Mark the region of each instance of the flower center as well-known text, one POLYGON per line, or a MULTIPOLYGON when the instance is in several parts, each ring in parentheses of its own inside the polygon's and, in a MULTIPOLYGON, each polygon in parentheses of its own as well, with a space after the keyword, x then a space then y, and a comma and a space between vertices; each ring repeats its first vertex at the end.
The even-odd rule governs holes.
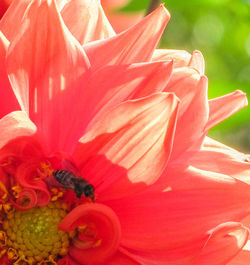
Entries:
MULTIPOLYGON (((66 209, 67 208, 62 202, 56 201, 58 202, 51 202, 45 207, 36 207, 26 211, 13 211, 7 214, 6 219, 3 224, 4 233, 6 234, 6 246, 8 249, 8 259, 26 261, 26 264, 32 264, 37 261, 46 264, 46 262, 53 262, 59 256, 63 256, 67 253, 67 249, 69 245, 69 238, 68 233, 58 230, 58 226, 61 221, 67 214, 66 209)), ((18 262, 13 264, 19 264, 18 262)))

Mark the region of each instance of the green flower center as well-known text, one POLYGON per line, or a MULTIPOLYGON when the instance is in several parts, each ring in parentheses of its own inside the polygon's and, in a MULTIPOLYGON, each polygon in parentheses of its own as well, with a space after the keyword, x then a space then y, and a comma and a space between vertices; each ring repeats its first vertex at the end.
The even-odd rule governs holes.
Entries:
POLYGON ((66 215, 66 206, 59 202, 51 202, 45 207, 36 207, 26 211, 15 211, 8 214, 7 219, 4 223, 4 229, 7 235, 7 244, 9 252, 13 252, 13 259, 17 259, 27 260, 27 263, 33 264, 33 262, 38 261, 47 260, 48 256, 53 261, 58 255, 62 256, 67 254, 67 249, 69 245, 69 237, 67 233, 60 230, 58 230, 58 226, 61 221, 66 215))

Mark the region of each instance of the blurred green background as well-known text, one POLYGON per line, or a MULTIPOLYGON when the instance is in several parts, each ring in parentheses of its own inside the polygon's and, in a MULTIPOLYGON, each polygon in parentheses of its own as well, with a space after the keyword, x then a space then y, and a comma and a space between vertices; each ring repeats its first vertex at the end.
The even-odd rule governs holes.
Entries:
MULTIPOLYGON (((250 102, 250 0, 180 0, 169 0, 167 1, 162 1, 171 14, 171 18, 161 42, 161 48, 179 49, 183 49, 188 51, 199 50, 203 53, 206 63, 206 74, 209 79, 209 99, 226 94, 238 89, 242 90, 247 93, 250 102)), ((210 136, 241 151, 250 152, 250 107, 247 107, 215 127, 209 133, 210 136)), ((132 0, 122 11, 136 12, 140 10, 146 10, 150 2, 149 0, 132 0)))

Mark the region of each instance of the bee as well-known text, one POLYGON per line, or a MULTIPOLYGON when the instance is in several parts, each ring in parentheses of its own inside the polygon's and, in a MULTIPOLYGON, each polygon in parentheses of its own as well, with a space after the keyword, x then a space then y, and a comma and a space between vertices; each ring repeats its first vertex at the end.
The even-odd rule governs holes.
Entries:
POLYGON ((58 182, 65 188, 74 190, 75 194, 76 194, 77 198, 81 198, 81 197, 83 193, 85 197, 89 198, 93 201, 95 201, 94 188, 94 186, 92 184, 88 183, 88 181, 80 177, 76 176, 73 172, 66 170, 57 170, 53 172, 53 175, 57 182, 58 182))

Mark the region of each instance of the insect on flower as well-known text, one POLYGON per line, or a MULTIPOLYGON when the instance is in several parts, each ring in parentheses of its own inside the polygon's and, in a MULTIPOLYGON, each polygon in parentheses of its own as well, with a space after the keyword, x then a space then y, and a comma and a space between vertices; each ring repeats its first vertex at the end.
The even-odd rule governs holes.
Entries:
POLYGON ((249 182, 250 164, 245 161, 245 155, 207 137, 208 130, 247 105, 246 95, 240 90, 209 101, 207 95, 208 81, 204 73, 204 58, 198 50, 190 54, 184 51, 161 49, 155 49, 171 16, 162 4, 136 25, 119 34, 115 34, 104 14, 99 0, 56 1, 52 0, 14 0, 12 4, 0 22, 0 107, 0 244, 0 265, 40 265, 44 264, 71 265, 149 265, 153 264, 170 265, 224 265, 249 264, 248 240, 249 236, 250 190, 249 182), (244 256, 236 263, 232 260, 238 254, 244 256))
POLYGON ((73 173, 71 171, 63 170, 57 170, 53 172, 54 179, 55 178, 64 188, 69 189, 73 189, 78 199, 79 198, 84 194, 85 197, 87 197, 91 198, 92 201, 95 201, 94 188, 94 186, 92 184, 88 183, 88 181, 83 178, 77 176, 73 173))

